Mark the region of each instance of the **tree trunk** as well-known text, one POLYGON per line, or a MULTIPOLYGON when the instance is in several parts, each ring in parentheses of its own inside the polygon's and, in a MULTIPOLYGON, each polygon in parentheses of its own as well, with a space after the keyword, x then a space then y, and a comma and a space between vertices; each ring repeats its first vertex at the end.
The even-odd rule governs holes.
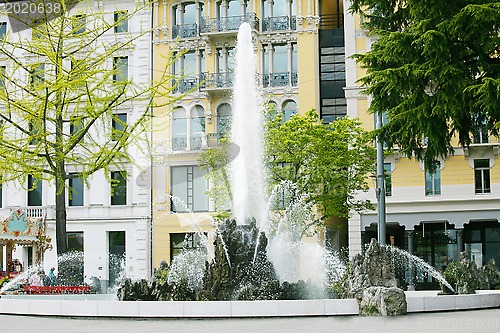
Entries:
POLYGON ((60 255, 67 251, 66 223, 66 201, 65 203, 66 195, 66 189, 64 181, 61 176, 56 176, 56 238, 57 254, 60 255))

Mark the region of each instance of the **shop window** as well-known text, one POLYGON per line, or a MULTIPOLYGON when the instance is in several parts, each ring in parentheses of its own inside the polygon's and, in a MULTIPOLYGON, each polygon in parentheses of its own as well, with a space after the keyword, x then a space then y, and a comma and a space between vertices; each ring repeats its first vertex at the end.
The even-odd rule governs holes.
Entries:
POLYGON ((67 232, 66 234, 67 246, 67 251, 69 252, 74 251, 83 252, 84 250, 84 232, 82 231, 77 231, 75 232, 67 232))

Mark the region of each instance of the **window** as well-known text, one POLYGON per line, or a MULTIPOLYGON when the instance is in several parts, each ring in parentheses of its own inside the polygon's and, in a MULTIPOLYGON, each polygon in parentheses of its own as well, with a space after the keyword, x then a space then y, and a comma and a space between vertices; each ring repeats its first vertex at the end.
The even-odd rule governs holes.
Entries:
POLYGON ((262 64, 263 76, 263 86, 266 87, 293 86, 297 86, 298 82, 297 59, 297 48, 295 43, 288 44, 275 44, 271 46, 267 46, 263 48, 263 60, 262 64))
POLYGON ((482 144, 487 143, 489 142, 487 124, 486 120, 482 121, 477 121, 473 131, 473 143, 476 144, 482 144))
POLYGON ((41 180, 38 179, 31 175, 28 175, 28 206, 42 206, 42 184, 41 180))
POLYGON ((31 67, 30 76, 30 87, 33 89, 40 89, 42 86, 44 82, 45 66, 44 64, 36 64, 31 67))
POLYGON ((187 120, 185 108, 179 107, 174 110, 173 115, 172 122, 172 148, 174 151, 178 151, 187 149, 187 120))
POLYGON ((321 53, 320 57, 321 65, 321 81, 345 81, 346 77, 345 60, 345 47, 341 46, 332 46, 330 47, 322 47, 320 51, 321 53))
POLYGON ((38 137, 40 133, 39 134, 41 124, 34 122, 36 121, 31 121, 28 123, 28 127, 29 135, 28 141, 30 145, 35 145, 39 143, 38 137))
POLYGON ((78 14, 78 15, 73 16, 72 21, 72 30, 73 34, 80 34, 86 31, 86 15, 82 14, 78 14))
POLYGON ((175 61, 172 67, 172 72, 174 77, 173 82, 174 93, 180 92, 185 93, 190 91, 198 87, 200 83, 199 77, 205 70, 205 61, 204 52, 200 51, 198 52, 190 51, 185 53, 175 61))
POLYGON ((67 251, 69 252, 74 251, 83 252, 84 250, 84 232, 82 231, 77 231, 73 232, 66 232, 67 246, 67 251))
POLYGON ((384 168, 385 188, 385 192, 386 196, 392 196, 392 174, 391 176, 392 171, 392 167, 391 163, 384 163, 384 168))
POLYGON ((0 89, 2 89, 2 91, 5 87, 5 78, 6 70, 6 66, 0 66, 0 89))
POLYGON ((324 124, 328 124, 335 120, 343 118, 347 115, 347 102, 346 98, 325 98, 321 100, 322 105, 321 106, 321 117, 324 124))
POLYGON ((231 124, 231 107, 228 103, 224 103, 220 105, 219 105, 217 109, 217 131, 219 138, 229 137, 228 136, 230 132, 231 124))
POLYGON ((123 270, 125 266, 126 244, 126 235, 125 231, 109 231, 108 235, 109 257, 108 255, 109 277, 109 286, 112 287, 116 286, 119 281, 120 277, 123 273, 123 270))
POLYGON ((112 119, 112 132, 111 136, 113 141, 118 141, 124 137, 127 133, 126 134, 127 124, 127 114, 125 113, 120 113, 115 115, 114 115, 112 119))
POLYGON ((116 82, 123 82, 128 80, 128 58, 129 57, 126 56, 122 57, 114 57, 113 60, 113 81, 116 82))
POLYGON ((227 47, 225 48, 218 48, 216 51, 216 68, 215 87, 232 87, 234 81, 235 59, 235 47, 227 47))
POLYGON ((296 5, 293 0, 263 0, 261 4, 262 8, 262 15, 263 19, 262 26, 263 31, 273 31, 294 30, 296 29, 295 14, 295 9, 296 5))
POLYGON ((111 174, 111 205, 127 205, 127 189, 126 172, 118 171, 112 171, 111 174))
POLYGON ((116 33, 120 33, 127 32, 128 30, 128 12, 126 11, 115 11, 114 14, 114 22, 115 26, 114 29, 116 33))
POLYGON ((296 102, 291 100, 288 100, 283 103, 282 112, 283 110, 283 121, 285 122, 289 120, 294 114, 297 114, 297 106, 296 102))
POLYGON ((0 22, 0 39, 4 39, 6 35, 7 29, 7 23, 5 22, 0 22))
POLYGON ((208 183, 204 176, 206 172, 201 170, 198 166, 177 166, 171 168, 171 189, 172 201, 171 210, 175 212, 192 211, 208 211, 208 198, 205 193, 208 188, 208 183))
POLYGON ((74 137, 75 136, 79 134, 84 128, 83 119, 82 119, 78 117, 71 117, 70 122, 70 135, 74 137))
POLYGON ((191 126, 190 130, 191 134, 190 143, 190 149, 200 149, 202 145, 202 139, 205 133, 205 118, 204 111, 203 107, 197 105, 192 111, 190 120, 191 126))
POLYGON ((441 194, 440 170, 440 164, 441 163, 437 162, 434 167, 435 169, 432 173, 430 170, 426 170, 425 173, 425 195, 428 196, 433 195, 437 195, 441 194))
POLYGON ((74 178, 69 179, 69 206, 83 206, 84 204, 84 182, 82 178, 78 177, 74 178))
POLYGON ((199 234, 195 233, 170 233, 170 258, 171 260, 177 255, 184 250, 192 250, 200 248, 201 244, 201 238, 199 234))
POLYGON ((490 182, 490 159, 474 159, 475 185, 475 194, 491 193, 490 182))
MULTIPOLYGON (((198 23, 202 23, 204 18, 206 15, 204 11, 204 4, 200 2, 193 3, 195 2, 187 3, 186 2, 173 6, 172 29, 172 38, 187 38, 198 37, 198 23)), ((202 30, 204 27, 204 23, 203 25, 202 30)))

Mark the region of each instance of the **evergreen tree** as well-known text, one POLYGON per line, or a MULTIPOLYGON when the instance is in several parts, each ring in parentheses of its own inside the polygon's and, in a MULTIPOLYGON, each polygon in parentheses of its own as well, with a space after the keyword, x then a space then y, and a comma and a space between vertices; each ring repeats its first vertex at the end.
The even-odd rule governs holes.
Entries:
POLYGON ((359 80, 360 85, 368 87, 366 92, 373 97, 370 108, 370 112, 387 112, 389 120, 379 133, 388 146, 397 145, 405 155, 422 159, 431 167, 436 159, 453 154, 456 145, 468 146, 481 127, 486 127, 492 135, 498 135, 500 116, 500 2, 489 0, 460 0, 438 1, 412 0, 352 0, 350 10, 361 15, 363 27, 376 37, 370 51, 354 56, 367 70, 367 75, 359 80))

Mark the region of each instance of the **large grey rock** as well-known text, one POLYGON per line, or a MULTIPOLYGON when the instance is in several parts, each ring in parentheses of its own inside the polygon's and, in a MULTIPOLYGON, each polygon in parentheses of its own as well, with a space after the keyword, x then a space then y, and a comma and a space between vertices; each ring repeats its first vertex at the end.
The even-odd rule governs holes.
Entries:
POLYGON ((394 257, 389 248, 382 246, 373 238, 363 256, 359 254, 353 257, 350 263, 348 276, 344 284, 344 293, 343 297, 361 299, 363 295, 364 290, 370 287, 376 286, 387 287, 397 287, 397 280, 395 276, 394 257))
POLYGON ((407 312, 407 307, 406 296, 403 290, 399 288, 393 287, 388 288, 384 287, 370 287, 365 289, 360 303, 360 315, 381 316, 390 316, 405 315, 407 312))

